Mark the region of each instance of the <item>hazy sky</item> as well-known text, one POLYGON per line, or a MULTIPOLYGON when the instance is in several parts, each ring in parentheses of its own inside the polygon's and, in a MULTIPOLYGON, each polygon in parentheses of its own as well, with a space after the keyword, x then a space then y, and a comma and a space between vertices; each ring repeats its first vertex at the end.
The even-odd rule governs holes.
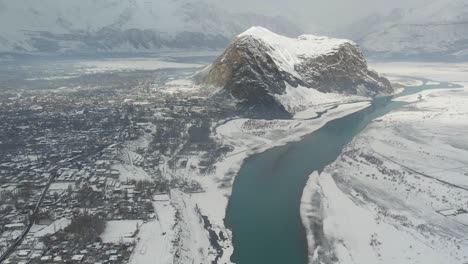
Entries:
POLYGON ((282 14, 293 19, 299 19, 295 22, 313 22, 327 26, 339 26, 350 22, 358 18, 377 12, 386 13, 394 8, 409 8, 434 1, 435 0, 238 0, 230 1, 208 0, 218 5, 231 8, 234 11, 252 11, 261 12, 267 14, 282 14))

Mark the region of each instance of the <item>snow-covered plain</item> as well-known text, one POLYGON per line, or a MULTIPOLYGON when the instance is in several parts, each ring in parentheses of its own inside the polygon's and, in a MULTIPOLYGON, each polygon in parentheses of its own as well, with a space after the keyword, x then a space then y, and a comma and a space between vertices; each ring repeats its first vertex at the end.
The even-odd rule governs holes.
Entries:
POLYGON ((419 63, 411 62, 370 62, 370 67, 387 76, 407 76, 430 79, 438 81, 442 81, 458 83, 468 82, 468 63, 441 63, 433 62, 435 63, 423 62, 419 63))
POLYGON ((40 225, 36 224, 32 226, 31 231, 31 232, 35 238, 39 238, 50 234, 53 234, 58 231, 64 229, 71 223, 71 219, 61 218, 61 219, 57 219, 57 220, 48 225, 40 225))
MULTIPOLYGON (((410 104, 375 120, 347 146, 339 158, 320 174, 312 174, 304 191, 301 206, 301 216, 308 231, 309 251, 311 263, 328 258, 335 259, 337 263, 468 263, 468 245, 466 237, 468 230, 467 214, 468 204, 468 121, 468 88, 461 89, 430 90, 396 99, 410 104), (318 224, 322 226, 323 237, 317 239, 310 227, 318 224)), ((396 75, 414 74, 414 76, 442 81, 454 81, 460 84, 467 84, 466 66, 462 64, 426 64, 395 63, 377 65, 381 72, 396 75)))
MULTIPOLYGON (((200 68, 204 64, 171 62, 164 58, 152 58, 136 57, 134 58, 104 59, 98 60, 78 60, 80 61, 73 60, 52 64, 51 67, 62 68, 62 67, 67 69, 63 76, 44 77, 38 78, 41 80, 68 79, 83 75, 88 75, 104 73, 126 72, 141 71, 152 71, 164 69, 177 69, 200 68)), ((32 66, 24 66, 27 67, 34 67, 32 66)), ((38 80, 33 78, 31 80, 38 80)))
POLYGON ((142 70, 147 70, 171 69, 178 68, 176 69, 187 68, 198 68, 203 66, 202 64, 190 63, 183 63, 166 61, 161 59, 153 58, 128 58, 124 59, 114 59, 96 60, 82 61, 77 64, 77 70, 79 73, 92 74, 107 72, 133 71, 142 70))
POLYGON ((105 229, 103 233, 100 237, 104 243, 113 243, 130 242, 134 241, 134 235, 142 224, 142 220, 115 220, 111 221, 107 221, 105 229))
POLYGON ((129 263, 134 264, 145 264, 149 263, 164 264, 170 264, 174 263, 174 249, 172 243, 175 237, 173 228, 175 224, 175 211, 169 201, 158 201, 153 203, 156 215, 154 220, 142 224, 138 232, 136 245, 133 253, 130 259, 129 263))

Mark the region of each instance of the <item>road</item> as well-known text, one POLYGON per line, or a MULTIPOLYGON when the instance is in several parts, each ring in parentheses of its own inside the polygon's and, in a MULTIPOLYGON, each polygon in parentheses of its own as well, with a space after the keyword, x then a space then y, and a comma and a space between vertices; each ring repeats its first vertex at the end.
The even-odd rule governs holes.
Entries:
POLYGON ((0 258, 0 263, 3 263, 16 249, 23 241, 36 221, 38 213, 44 199, 47 194, 51 184, 57 176, 57 172, 60 167, 64 164, 77 160, 81 159, 85 159, 91 156, 95 155, 103 150, 107 146, 98 146, 96 149, 91 151, 87 154, 81 154, 56 162, 60 165, 55 165, 48 170, 51 175, 38 201, 37 202, 32 214, 30 218, 29 224, 23 232, 15 241, 5 252, 0 258))

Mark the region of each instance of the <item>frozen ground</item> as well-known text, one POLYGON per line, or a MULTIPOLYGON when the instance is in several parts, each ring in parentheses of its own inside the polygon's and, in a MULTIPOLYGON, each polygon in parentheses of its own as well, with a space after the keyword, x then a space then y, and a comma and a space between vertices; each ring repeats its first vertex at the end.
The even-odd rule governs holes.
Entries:
MULTIPOLYGON (((468 263, 468 257, 468 134, 468 88, 447 90, 432 90, 396 99, 410 103, 374 121, 356 138, 346 148, 340 157, 321 174, 315 173, 311 175, 302 199, 301 214, 308 232, 310 263, 317 263, 321 260, 332 259, 337 263, 455 263, 468 263), (320 237, 316 238, 317 228, 322 232, 320 237)), ((409 75, 441 81, 450 81, 461 84, 467 84, 466 64, 409 64, 391 63, 378 65, 377 70, 394 75, 409 75)))
POLYGON ((39 238, 50 234, 53 234, 58 231, 64 229, 71 223, 71 219, 62 218, 61 219, 57 219, 57 220, 48 225, 40 225, 34 224, 31 229, 31 232, 35 238, 39 238))
POLYGON ((454 82, 452 83, 468 82, 468 63, 426 63, 402 62, 380 63, 375 62, 370 64, 370 67, 385 75, 396 76, 409 76, 421 78, 425 78, 439 81, 454 82))
POLYGON ((129 71, 144 70, 174 69, 189 68, 198 68, 204 65, 193 63, 182 63, 166 61, 162 59, 152 58, 129 58, 127 59, 112 59, 85 61, 80 62, 76 66, 79 73, 91 74, 107 72, 129 71))
POLYGON ((64 191, 69 189, 67 188, 71 188, 74 189, 74 184, 69 182, 55 182, 51 184, 49 188, 50 191, 64 191))
POLYGON ((107 221, 106 226, 104 231, 101 235, 101 239, 102 239, 104 243, 114 243, 129 242, 134 241, 135 235, 142 224, 142 220, 116 220, 112 221, 107 221))
POLYGON ((332 93, 323 93, 316 90, 300 86, 296 87, 286 86, 286 93, 282 95, 276 95, 276 99, 280 101, 283 106, 285 106, 286 110, 294 114, 294 119, 306 119, 316 117, 318 112, 324 111, 338 104, 343 104, 361 101, 369 101, 369 98, 355 95, 347 95, 332 93))
POLYGON ((112 170, 116 170, 120 173, 119 178, 121 182, 127 182, 133 180, 139 181, 140 180, 150 180, 151 178, 145 170, 140 167, 135 166, 128 164, 116 164, 111 166, 112 170))
MULTIPOLYGON (((29 86, 33 87, 38 84, 33 81, 49 81, 50 84, 61 84, 78 83, 74 86, 86 86, 90 84, 89 82, 83 83, 85 85, 78 85, 80 80, 83 78, 94 80, 93 78, 98 78, 110 73, 115 76, 119 74, 125 75, 131 72, 141 73, 145 72, 147 73, 161 71, 193 71, 202 67, 207 63, 202 59, 198 60, 196 56, 189 61, 178 60, 176 55, 172 54, 155 54, 144 57, 103 58, 97 59, 67 59, 69 58, 47 60, 49 58, 35 57, 30 61, 19 60, 16 64, 0 63, 0 73, 7 74, 9 78, 14 78, 19 82, 28 81, 29 86), (70 79, 69 83, 64 82, 70 79)), ((101 82, 95 86, 102 86, 101 82)), ((206 57, 212 54, 207 52, 206 57)), ((158 74, 154 74, 156 80, 158 74)), ((204 55, 199 54, 198 58, 204 55)), ((139 78, 137 74, 135 78, 139 78)), ((62 87, 58 85, 56 88, 62 87)))

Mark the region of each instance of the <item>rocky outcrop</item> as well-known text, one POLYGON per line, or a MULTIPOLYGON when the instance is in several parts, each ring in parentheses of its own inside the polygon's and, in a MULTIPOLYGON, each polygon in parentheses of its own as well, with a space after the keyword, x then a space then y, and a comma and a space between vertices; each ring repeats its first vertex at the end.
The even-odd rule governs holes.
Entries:
POLYGON ((277 96, 287 94, 288 87, 306 87, 324 93, 336 93, 348 95, 374 96, 380 94, 391 94, 393 90, 388 80, 368 68, 365 60, 358 46, 352 41, 307 35, 294 39, 277 35, 263 28, 252 28, 235 38, 227 49, 213 64, 206 72, 202 84, 218 87, 223 87, 222 93, 231 95, 239 100, 241 106, 252 108, 262 111, 269 111, 274 110, 288 112, 277 96))

